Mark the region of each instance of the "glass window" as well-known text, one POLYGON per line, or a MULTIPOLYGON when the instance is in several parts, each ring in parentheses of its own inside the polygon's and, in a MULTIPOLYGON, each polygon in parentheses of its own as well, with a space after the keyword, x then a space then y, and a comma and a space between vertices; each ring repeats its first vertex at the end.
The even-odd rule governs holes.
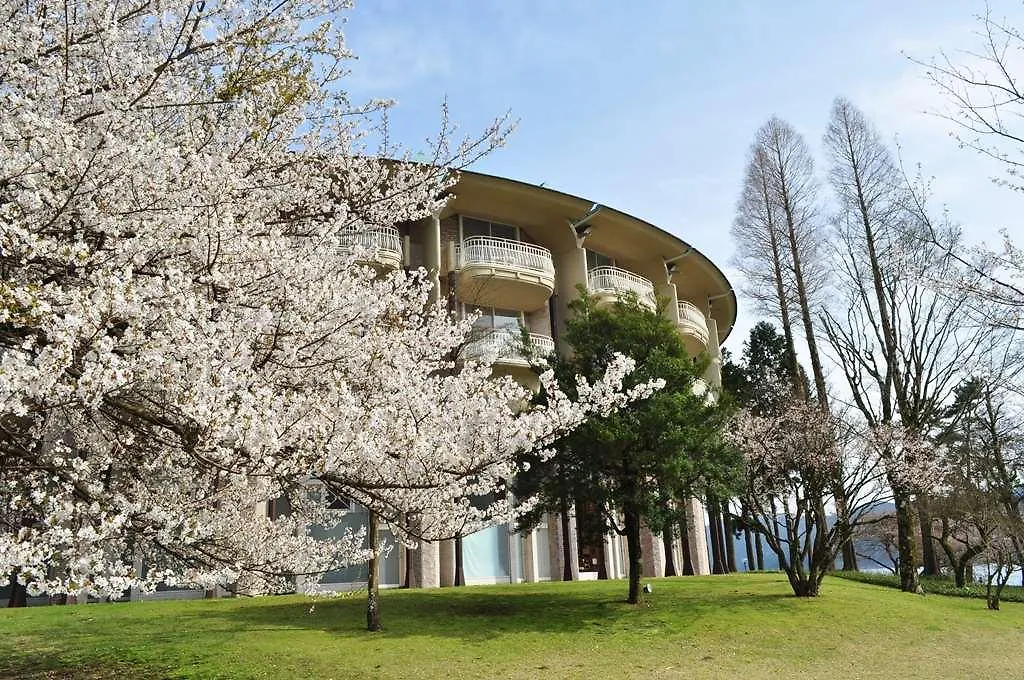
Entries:
POLYGON ((521 325, 521 313, 514 310, 493 309, 493 327, 496 329, 503 329, 518 332, 521 325))
POLYGON ((488 221, 461 215, 462 240, 475 236, 487 236, 512 240, 519 240, 519 231, 518 227, 488 221))
POLYGON ((512 240, 518 240, 518 231, 516 227, 501 224, 491 223, 491 236, 501 238, 512 240))
POLYGON ((613 259, 609 257, 594 251, 588 249, 586 252, 587 254, 587 263, 588 269, 592 269, 596 267, 605 266, 615 266, 615 263, 613 259))
POLYGON ((522 313, 516 310, 501 309, 486 307, 482 308, 466 306, 466 313, 477 313, 481 314, 473 323, 474 328, 484 330, 508 330, 518 333, 523 324, 522 313))
POLYGON ((462 238, 464 240, 473 236, 490 236, 490 222, 467 217, 462 217, 462 238))

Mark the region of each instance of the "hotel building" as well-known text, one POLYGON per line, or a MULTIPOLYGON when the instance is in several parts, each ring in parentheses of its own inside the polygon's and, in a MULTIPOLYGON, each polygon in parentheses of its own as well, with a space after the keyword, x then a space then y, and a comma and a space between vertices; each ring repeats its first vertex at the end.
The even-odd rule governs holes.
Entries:
MULTIPOLYGON (((720 386, 720 346, 734 325, 737 307, 731 285, 718 267, 684 240, 638 218, 585 199, 527 183, 471 172, 463 172, 443 212, 414 223, 360 233, 359 243, 375 251, 375 264, 381 267, 424 267, 431 273, 436 299, 447 300, 456 313, 478 312, 477 329, 464 351, 466 356, 498 355, 492 370, 525 381, 536 380, 522 351, 522 328, 539 355, 566 350, 560 340, 570 301, 577 296, 577 286, 583 285, 592 295, 613 299, 626 290, 654 307, 656 297, 669 301, 664 311, 677 326, 690 352, 711 359, 701 387, 714 393, 720 386)), ((503 525, 462 537, 463 572, 466 584, 562 580, 567 554, 572 578, 596 578, 598 557, 602 558, 610 579, 626 576, 625 539, 612 534, 597 543, 579 541, 574 518, 548 517, 548 522, 524 536, 503 525)), ((381 562, 381 584, 397 586, 407 578, 413 587, 450 586, 455 580, 455 541, 422 544, 417 550, 394 550, 381 562)), ((689 557, 695 573, 709 573, 704 509, 697 499, 687 501, 689 557)), ((664 574, 665 549, 662 537, 643 531, 644 573, 650 577, 664 574)), ((365 565, 356 565, 324 576, 323 585, 345 590, 366 584, 365 565)), ((339 504, 341 526, 363 526, 368 519, 364 509, 339 504)), ((676 565, 683 564, 679 539, 671 543, 676 565)))

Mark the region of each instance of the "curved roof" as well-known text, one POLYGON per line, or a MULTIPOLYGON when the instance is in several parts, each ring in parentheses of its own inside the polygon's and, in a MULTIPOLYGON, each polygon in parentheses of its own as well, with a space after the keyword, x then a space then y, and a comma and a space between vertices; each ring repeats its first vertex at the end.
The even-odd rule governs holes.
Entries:
MULTIPOLYGON (((732 285, 718 266, 692 245, 675 235, 644 220, 591 200, 525 182, 477 172, 462 170, 455 188, 457 210, 465 210, 468 203, 472 207, 475 190, 466 194, 460 192, 460 186, 482 190, 489 195, 479 203, 479 210, 498 212, 495 217, 512 215, 539 224, 551 224, 552 218, 557 217, 569 221, 581 219, 596 205, 602 208, 586 223, 593 228, 585 246, 648 269, 639 272, 657 281, 659 273, 663 278, 666 272, 651 271, 652 263, 675 262, 678 268, 669 278, 676 286, 681 300, 687 299, 701 306, 717 322, 720 343, 724 342, 734 326, 737 313, 737 300, 732 285)), ((571 231, 567 228, 560 236, 571 244, 571 231)))

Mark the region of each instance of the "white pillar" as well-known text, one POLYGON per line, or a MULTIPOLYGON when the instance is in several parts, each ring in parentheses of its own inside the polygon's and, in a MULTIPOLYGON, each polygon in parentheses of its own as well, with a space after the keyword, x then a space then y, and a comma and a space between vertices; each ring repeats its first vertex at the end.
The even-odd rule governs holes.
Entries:
POLYGON ((651 531, 644 521, 641 526, 640 538, 643 564, 642 575, 646 577, 659 577, 664 575, 664 568, 665 564, 663 543, 660 535, 651 531))
POLYGON ((446 587, 454 586, 455 560, 454 540, 446 540, 438 542, 439 578, 439 586, 446 587))
POLYGON ((708 548, 706 534, 706 527, 704 507, 698 499, 689 498, 684 501, 686 509, 687 523, 687 531, 690 554, 690 559, 695 575, 707 575, 711 573, 710 568, 708 548))
MULTIPOLYGON (((523 579, 527 582, 534 582, 538 581, 539 564, 538 563, 538 543, 536 529, 530 531, 523 537, 524 547, 524 552, 523 579)), ((546 549, 545 545, 542 549, 546 549)))

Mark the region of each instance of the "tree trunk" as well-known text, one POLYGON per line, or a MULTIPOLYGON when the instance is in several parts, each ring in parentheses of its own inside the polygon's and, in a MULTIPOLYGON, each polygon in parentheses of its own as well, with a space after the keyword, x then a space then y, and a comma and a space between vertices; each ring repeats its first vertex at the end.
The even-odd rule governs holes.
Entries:
POLYGON ((378 570, 379 561, 378 544, 378 517, 372 510, 369 514, 368 527, 368 536, 372 552, 368 565, 367 588, 367 605, 366 618, 368 631, 373 632, 381 630, 381 620, 379 606, 379 593, 378 570))
POLYGON ((667 524, 662 533, 663 545, 665 557, 665 576, 677 576, 674 553, 673 536, 672 524, 667 524))
POLYGON ((919 562, 915 542, 915 514, 911 506, 909 499, 905 493, 894 491, 895 511, 897 523, 897 544, 899 555, 899 567, 900 587, 902 591, 918 593, 922 591, 917 570, 919 562))
POLYGON ((641 518, 639 512, 631 506, 627 506, 624 510, 624 518, 627 542, 628 562, 628 573, 629 587, 627 603, 638 604, 640 595, 640 582, 642 570, 642 551, 640 537, 641 518))
MULTIPOLYGON (((405 570, 404 568, 403 582, 401 586, 402 589, 407 589, 411 587, 412 577, 412 560, 410 559, 412 551, 407 546, 403 546, 404 560, 405 570)), ((412 522, 412 515, 406 512, 404 519, 407 529, 409 529, 412 522)))
POLYGON ((797 579, 791 578, 790 582, 796 596, 801 597, 817 597, 819 594, 820 586, 819 579, 809 575, 803 579, 797 579))
POLYGON ((915 504, 917 508, 917 514, 921 538, 923 575, 932 576, 939 576, 940 572, 932 534, 932 518, 928 504, 928 500, 923 496, 919 496, 915 504))
POLYGON ((721 523, 719 513, 716 507, 718 503, 709 497, 707 506, 709 519, 709 531, 712 551, 712 574, 725 574, 724 559, 721 542, 721 523))
POLYGON ((463 537, 460 535, 454 539, 454 559, 455 563, 454 586, 465 586, 463 549, 463 537))
POLYGON ((966 584, 966 572, 969 567, 970 569, 970 561, 958 560, 954 564, 954 583, 956 588, 964 588, 966 584))
POLYGON ((9 580, 10 592, 7 608, 23 607, 27 607, 27 587, 19 583, 17 579, 18 569, 14 569, 10 574, 9 580))
POLYGON ((752 536, 749 526, 744 522, 743 530, 745 554, 746 556, 745 562, 747 571, 753 571, 755 568, 756 562, 753 550, 752 536))
POLYGON ((608 580, 609 576, 608 575, 607 562, 604 543, 605 536, 602 535, 601 540, 601 544, 599 544, 597 551, 597 574, 598 580, 608 580))
POLYGON ((843 523, 843 532, 841 550, 843 571, 859 571, 858 567, 854 543, 849 525, 849 515, 847 498, 841 484, 835 483, 833 489, 836 507, 837 521, 843 523))
POLYGON ((726 563, 729 573, 734 573, 738 571, 736 562, 735 547, 735 535, 733 517, 727 501, 722 501, 722 509, 723 541, 726 557, 726 563))
POLYGON ((755 532, 754 536, 757 570, 760 571, 765 571, 764 555, 760 532, 755 532))

